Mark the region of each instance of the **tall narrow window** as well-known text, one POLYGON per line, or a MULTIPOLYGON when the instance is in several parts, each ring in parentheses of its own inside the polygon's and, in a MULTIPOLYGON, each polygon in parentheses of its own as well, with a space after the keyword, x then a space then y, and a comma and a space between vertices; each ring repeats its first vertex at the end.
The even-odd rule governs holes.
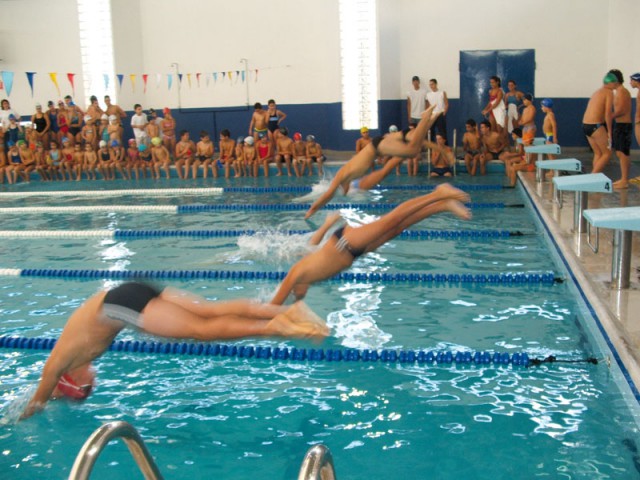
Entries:
POLYGON ((86 100, 92 95, 96 95, 101 102, 104 95, 109 95, 114 103, 117 103, 115 84, 115 75, 110 0, 77 0, 83 79, 83 88, 86 100))
POLYGON ((374 129, 378 128, 378 66, 376 0, 339 0, 342 83, 342 103, 343 129, 358 129, 364 126, 374 129))

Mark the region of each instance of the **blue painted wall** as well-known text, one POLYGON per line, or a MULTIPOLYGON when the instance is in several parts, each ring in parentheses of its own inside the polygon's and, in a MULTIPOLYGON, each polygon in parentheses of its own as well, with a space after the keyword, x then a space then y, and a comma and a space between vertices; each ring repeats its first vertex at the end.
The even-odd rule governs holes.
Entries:
MULTIPOLYGON (((278 108, 285 112, 288 116, 283 125, 287 126, 291 135, 297 130, 305 136, 312 133, 325 149, 344 151, 354 150, 356 140, 360 135, 358 131, 342 131, 341 103, 329 103, 327 104, 303 104, 289 105, 279 104, 278 108)), ((193 140, 198 141, 200 130, 207 130, 217 144, 220 130, 227 128, 231 131, 233 138, 247 135, 253 107, 236 107, 216 109, 173 109, 172 113, 177 123, 177 131, 185 129, 189 131, 193 140)), ((562 147, 587 147, 588 143, 582 132, 582 117, 588 101, 588 98, 556 98, 553 103, 559 127, 558 133, 562 147)), ((406 127, 406 100, 379 100, 379 119, 380 129, 371 131, 372 136, 387 131, 389 126, 394 124, 402 128, 406 127)), ((450 108, 447 119, 447 123, 450 139, 454 128, 458 129, 458 141, 460 145, 466 119, 461 117, 459 99, 450 99, 450 108)), ((539 109, 537 119, 539 136, 542 136, 541 128, 543 115, 539 109)), ((125 139, 133 136, 129 125, 125 125, 125 139)), ((482 120, 480 113, 474 118, 478 122, 482 120)), ((638 147, 634 138, 634 149, 638 147)), ((535 102, 539 108, 539 98, 535 102)))

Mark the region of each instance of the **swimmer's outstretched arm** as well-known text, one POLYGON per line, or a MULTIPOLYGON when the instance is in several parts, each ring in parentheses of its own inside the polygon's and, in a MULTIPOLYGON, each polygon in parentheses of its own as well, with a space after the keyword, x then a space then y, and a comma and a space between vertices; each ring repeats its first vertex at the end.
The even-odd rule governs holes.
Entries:
POLYGON ((50 398, 63 374, 67 371, 71 363, 70 359, 65 359, 60 355, 56 355, 55 348, 45 364, 39 384, 36 391, 19 419, 24 419, 43 409, 50 398))

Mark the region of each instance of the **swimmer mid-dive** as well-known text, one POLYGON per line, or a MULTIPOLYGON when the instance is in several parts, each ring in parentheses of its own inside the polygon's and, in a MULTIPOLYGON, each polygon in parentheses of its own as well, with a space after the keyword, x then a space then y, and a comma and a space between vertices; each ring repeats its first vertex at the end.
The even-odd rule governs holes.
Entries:
POLYGON ((329 201, 333 197, 340 186, 347 192, 351 181, 362 177, 373 165, 376 159, 381 156, 412 157, 418 154, 422 148, 425 137, 430 127, 437 117, 439 113, 432 113, 435 106, 432 106, 422 113, 422 117, 416 128, 412 130, 405 130, 401 132, 389 133, 383 136, 376 137, 339 169, 327 191, 315 201, 306 213, 304 218, 309 218, 329 201))
MULTIPOLYGON (((321 248, 306 256, 292 267, 283 281, 271 302, 278 305, 283 304, 291 292, 299 299, 304 297, 311 284, 330 278, 352 265, 356 258, 366 253, 373 251, 412 225, 437 213, 450 212, 463 219, 471 219, 471 212, 462 204, 470 199, 468 195, 448 184, 441 184, 432 193, 403 202, 392 211, 371 223, 356 227, 345 226, 335 231, 321 248)), ((332 221, 328 219, 317 233, 318 237, 323 229, 326 233, 332 221)))
POLYGON ((325 323, 300 301, 289 308, 252 302, 244 299, 222 302, 212 302, 186 292, 171 288, 160 289, 141 283, 126 283, 107 291, 102 291, 92 296, 71 315, 44 366, 39 384, 21 417, 26 418, 43 408, 49 399, 64 396, 82 400, 90 394, 96 379, 90 363, 105 352, 119 332, 127 326, 161 337, 176 338, 190 338, 203 341, 264 336, 320 339, 327 336, 329 331, 325 323))

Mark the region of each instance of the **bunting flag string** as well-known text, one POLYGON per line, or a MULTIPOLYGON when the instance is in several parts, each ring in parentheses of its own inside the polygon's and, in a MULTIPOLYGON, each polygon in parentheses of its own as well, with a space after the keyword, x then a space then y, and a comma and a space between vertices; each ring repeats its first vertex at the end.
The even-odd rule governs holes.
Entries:
MULTIPOLYGON (((179 83, 178 88, 182 87, 183 78, 185 74, 189 89, 193 87, 192 77, 195 76, 197 89, 203 87, 202 76, 204 76, 206 87, 210 87, 212 78, 214 86, 220 81, 228 80, 230 85, 248 82, 253 77, 254 82, 258 82, 259 69, 237 70, 217 71, 206 73, 199 72, 193 73, 169 73, 165 74, 161 73, 150 74, 142 73, 114 74, 121 93, 124 77, 128 76, 131 82, 132 92, 136 92, 137 76, 141 76, 143 83, 143 94, 147 93, 149 77, 155 75, 156 81, 156 88, 160 88, 163 76, 167 76, 167 89, 172 90, 174 75, 176 75, 179 83)), ((5 89, 7 96, 11 95, 14 84, 14 71, 0 71, 0 87, 5 89)), ((25 74, 32 98, 35 96, 35 77, 38 72, 28 71, 25 74)), ((58 96, 62 95, 58 78, 59 72, 48 72, 49 77, 55 88, 58 96)), ((68 72, 60 75, 66 75, 74 97, 75 95, 75 82, 77 74, 68 72)), ((113 75, 102 73, 102 80, 105 90, 109 90, 113 75)), ((97 86, 100 81, 99 77, 89 78, 90 86, 97 86)))
POLYGON ((7 92, 7 96, 10 96, 12 90, 13 84, 14 72, 7 71, 3 71, 2 74, 2 83, 3 81, 5 91, 7 92))
POLYGON ((72 96, 75 97, 75 87, 74 80, 75 74, 73 73, 67 73, 67 77, 70 84, 71 84, 72 90, 72 96))
POLYGON ((59 98, 61 95, 60 88, 57 79, 57 73, 55 72, 50 72, 49 75, 51 80, 56 88, 59 98))
POLYGON ((31 96, 33 99, 34 95, 34 76, 36 72, 25 72, 27 77, 28 81, 31 91, 31 96))

